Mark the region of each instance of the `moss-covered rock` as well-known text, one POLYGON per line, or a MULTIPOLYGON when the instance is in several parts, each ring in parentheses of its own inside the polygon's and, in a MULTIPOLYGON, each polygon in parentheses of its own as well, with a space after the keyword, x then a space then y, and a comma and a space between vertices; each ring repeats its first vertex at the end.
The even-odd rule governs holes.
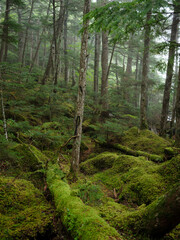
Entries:
POLYGON ((20 239, 24 240, 34 238, 39 234, 43 234, 52 223, 52 210, 41 193, 29 181, 19 179, 3 177, 1 175, 0 180, 0 239, 4 240, 9 239, 20 239))
POLYGON ((115 160, 118 156, 118 154, 114 153, 105 152, 103 153, 98 155, 98 156, 91 158, 84 162, 80 164, 80 167, 81 171, 87 174, 93 174, 99 172, 100 170, 104 170, 109 168, 113 166, 114 159, 115 160))
POLYGON ((165 181, 168 188, 171 188, 173 184, 177 183, 179 181, 180 177, 180 155, 179 155, 175 157, 174 157, 170 160, 161 164, 158 169, 158 173, 160 173, 162 177, 163 175, 164 181, 165 181))
POLYGON ((53 194, 56 207, 57 211, 60 215, 61 219, 63 223, 70 232, 74 239, 93 240, 98 239, 96 240, 115 239, 123 239, 114 228, 110 227, 99 215, 98 217, 98 212, 94 209, 90 207, 85 205, 80 199, 72 194, 70 187, 67 183, 61 180, 61 176, 60 171, 56 165, 52 165, 48 167, 47 178, 48 185, 52 194, 53 194))
POLYGON ((113 190, 115 187, 120 201, 127 201, 130 203, 135 203, 139 205, 143 203, 148 204, 156 199, 160 195, 164 193, 166 189, 165 181, 164 181, 162 176, 157 171, 159 166, 154 163, 150 161, 146 161, 145 157, 136 157, 124 155, 120 155, 119 157, 116 157, 107 170, 95 174, 90 180, 97 182, 101 181, 104 184, 110 189, 113 190))
POLYGON ((147 152, 151 154, 162 155, 163 155, 164 151, 164 149, 171 146, 171 143, 166 140, 165 139, 160 137, 151 131, 147 130, 139 130, 138 128, 134 127, 129 130, 125 132, 124 136, 122 138, 122 144, 125 145, 134 150, 138 150, 147 152))

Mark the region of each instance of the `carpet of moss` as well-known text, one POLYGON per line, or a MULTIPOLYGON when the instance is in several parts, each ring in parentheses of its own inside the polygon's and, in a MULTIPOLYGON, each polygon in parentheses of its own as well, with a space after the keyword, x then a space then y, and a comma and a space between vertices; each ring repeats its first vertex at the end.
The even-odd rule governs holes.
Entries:
POLYGON ((10 178, 0 176, 0 239, 4 240, 19 239, 25 240, 31 238, 35 239, 38 233, 43 235, 52 223, 52 209, 38 189, 36 189, 32 183, 28 181, 20 179, 10 178))

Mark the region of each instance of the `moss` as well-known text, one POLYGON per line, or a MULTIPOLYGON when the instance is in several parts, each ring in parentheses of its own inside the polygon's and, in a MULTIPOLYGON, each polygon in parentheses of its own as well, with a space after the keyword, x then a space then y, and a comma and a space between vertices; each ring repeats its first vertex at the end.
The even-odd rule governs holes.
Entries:
POLYGON ((174 157, 170 160, 166 162, 161 164, 158 169, 158 173, 160 173, 166 183, 167 187, 170 188, 172 187, 172 185, 178 182, 180 178, 180 155, 174 157))
POLYGON ((165 192, 166 188, 165 182, 160 174, 158 174, 158 170, 159 166, 152 162, 148 161, 143 157, 136 157, 124 155, 121 155, 113 161, 112 167, 102 172, 97 173, 89 179, 95 182, 101 182, 106 185, 109 189, 113 190, 115 188, 119 197, 119 201, 127 201, 130 203, 135 203, 139 205, 143 203, 148 204, 154 200, 160 195, 165 192))
POLYGON ((99 240, 110 239, 123 239, 117 232, 114 228, 110 227, 102 218, 98 216, 98 212, 94 209, 90 207, 85 205, 80 199, 72 194, 70 187, 66 182, 62 181, 60 177, 56 172, 58 168, 55 164, 48 167, 47 178, 48 185, 52 194, 53 194, 56 207, 58 213, 59 213, 63 223, 70 232, 74 239, 81 239, 86 240, 95 239, 99 240))
POLYGON ((52 211, 49 204, 46 201, 41 193, 29 181, 19 179, 19 180, 14 178, 0 177, 0 239, 23 239, 36 238, 37 234, 45 232, 50 224, 52 223, 52 211))
POLYGON ((163 155, 164 151, 165 148, 171 146, 171 143, 148 130, 139 130, 138 128, 134 127, 127 131, 126 131, 124 136, 123 136, 121 141, 123 145, 125 145, 131 148, 131 149, 143 151, 150 153, 150 154, 163 155))
POLYGON ((93 158, 91 158, 84 162, 80 164, 80 167, 81 171, 87 174, 93 174, 101 170, 107 169, 111 167, 112 167, 114 161, 118 156, 118 154, 114 153, 105 152, 93 158))
POLYGON ((31 171, 35 171, 44 167, 47 161, 47 157, 42 153, 35 147, 31 145, 25 144, 20 144, 15 147, 15 150, 20 154, 21 158, 18 162, 19 166, 20 167, 24 169, 22 170, 31 171))
POLYGON ((165 235, 164 240, 175 240, 180 239, 180 224, 178 224, 171 232, 165 235))

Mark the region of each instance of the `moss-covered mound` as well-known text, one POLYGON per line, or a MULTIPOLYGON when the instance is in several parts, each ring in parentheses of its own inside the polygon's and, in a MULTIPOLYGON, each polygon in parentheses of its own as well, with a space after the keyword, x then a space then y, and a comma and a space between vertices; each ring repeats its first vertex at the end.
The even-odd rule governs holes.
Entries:
POLYGON ((105 220, 101 218, 96 210, 90 207, 85 205, 81 200, 81 199, 73 195, 69 185, 65 182, 61 180, 62 173, 61 172, 56 165, 52 165, 48 167, 47 178, 48 185, 52 194, 53 194, 56 207, 59 214, 63 223, 70 232, 74 239, 92 240, 119 239, 123 239, 114 228, 110 227, 105 221, 105 220))
MULTIPOLYGON (((121 156, 115 158, 113 162, 110 161, 111 164, 105 166, 109 166, 109 169, 103 171, 95 174, 91 179, 93 181, 98 182, 100 181, 113 191, 114 187, 116 190, 120 201, 127 201, 130 203, 135 203, 139 205, 143 203, 148 204, 156 199, 160 195, 164 193, 166 188, 165 182, 162 176, 158 172, 159 166, 154 163, 150 161, 147 161, 145 157, 136 157, 124 155, 119 155, 121 156)), ((93 158, 93 164, 95 159, 99 159, 102 155, 101 153, 97 158, 93 158)))
POLYGON ((122 138, 122 139, 121 143, 135 150, 139 150, 147 152, 153 154, 161 155, 164 153, 164 149, 172 145, 171 144, 171 143, 155 134, 151 131, 147 130, 140 130, 136 127, 134 127, 129 130, 125 132, 125 134, 122 138))
POLYGON ((0 177, 0 239, 4 240, 19 239, 25 240, 26 239, 35 238, 39 234, 43 234, 51 224, 52 220, 52 210, 49 205, 46 201, 41 193, 29 181, 18 179, 18 180, 14 178, 0 177))
POLYGON ((159 173, 163 176, 164 180, 165 181, 168 188, 171 188, 173 184, 177 183, 180 179, 180 155, 178 155, 170 160, 161 164, 158 169, 158 173, 159 173))
POLYGON ((112 167, 113 165, 114 160, 118 157, 118 154, 114 153, 105 152, 103 153, 98 155, 98 156, 91 158, 86 161, 82 163, 81 163, 80 167, 81 171, 85 173, 86 174, 93 174, 98 172, 112 167))
POLYGON ((22 168, 23 171, 35 171, 39 169, 41 169, 46 166, 45 165, 47 161, 47 157, 39 150, 35 147, 32 145, 24 144, 20 144, 16 146, 14 150, 18 152, 20 156, 20 158, 18 161, 19 167, 22 168))

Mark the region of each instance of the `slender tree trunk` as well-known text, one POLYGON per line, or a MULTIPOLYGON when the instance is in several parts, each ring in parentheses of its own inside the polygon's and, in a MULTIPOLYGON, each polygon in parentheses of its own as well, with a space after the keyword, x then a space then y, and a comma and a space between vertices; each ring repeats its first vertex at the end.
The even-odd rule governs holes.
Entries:
POLYGON ((94 99, 96 104, 97 102, 98 91, 99 85, 99 69, 100 53, 100 34, 96 32, 95 35, 95 48, 94 63, 94 92, 95 97, 94 99))
POLYGON ((128 45, 128 56, 127 60, 126 73, 127 77, 128 76, 132 74, 132 60, 133 60, 132 56, 132 52, 133 46, 132 48, 133 38, 131 34, 128 45))
POLYGON ((9 19, 10 5, 10 1, 8 0, 6 0, 6 6, 5 15, 3 27, 2 32, 2 39, 1 43, 0 56, 0 62, 5 61, 7 60, 8 46, 8 42, 9 26, 9 19))
POLYGON ((31 7, 28 20, 26 29, 25 33, 25 37, 24 42, 22 53, 22 59, 21 66, 24 66, 25 60, 25 54, 28 38, 28 33, 31 20, 33 11, 34 5, 35 0, 32 0, 31 3, 31 7))
POLYGON ((119 92, 120 83, 119 82, 118 69, 118 57, 116 52, 116 61, 115 59, 116 63, 116 71, 115 69, 116 77, 116 84, 118 92, 119 92))
MULTIPOLYGON (((75 176, 78 171, 79 167, 80 155, 80 150, 82 131, 82 125, 84 109, 85 94, 86 84, 86 79, 87 61, 88 53, 87 55, 88 41, 88 30, 89 20, 84 20, 83 25, 84 31, 82 35, 81 44, 80 66, 79 77, 78 97, 77 100, 77 107, 75 119, 75 130, 74 135, 76 136, 73 145, 72 155, 71 164, 71 171, 75 176)), ((90 5, 91 1, 89 0, 84 0, 84 10, 83 15, 87 14, 90 10, 90 5)))
POLYGON ((176 6, 175 4, 174 11, 172 24, 171 31, 171 36, 169 50, 168 62, 167 69, 165 86, 164 93, 162 109, 160 127, 160 135, 163 136, 165 135, 166 127, 166 123, 168 115, 169 106, 170 94, 172 79, 173 73, 174 59, 175 55, 176 43, 178 29, 179 17, 180 7, 180 3, 178 2, 176 6))
MULTIPOLYGON (((22 54, 23 46, 23 32, 21 29, 18 33, 18 62, 21 63, 22 61, 22 56, 23 52, 22 54)), ((17 12, 18 14, 18 24, 21 25, 22 23, 22 14, 21 9, 18 8, 17 12)))
POLYGON ((60 55, 60 47, 62 34, 63 28, 65 8, 64 7, 64 0, 60 0, 60 8, 59 15, 57 21, 55 20, 56 16, 55 9, 56 9, 55 4, 55 0, 53 0, 53 37, 51 43, 50 51, 47 65, 45 71, 42 81, 43 86, 50 75, 51 72, 53 76, 53 84, 56 85, 57 83, 57 79, 59 71, 60 58, 59 53, 60 55))
POLYGON ((178 79, 177 88, 176 103, 175 109, 176 115, 176 128, 175 137, 175 141, 177 146, 180 147, 180 64, 179 67, 179 72, 178 79))
POLYGON ((101 112, 107 112, 108 106, 108 100, 107 96, 108 92, 108 80, 107 76, 108 70, 108 33, 103 31, 102 34, 102 47, 101 64, 102 69, 101 86, 101 102, 103 111, 101 112))
POLYGON ((142 76, 141 89, 141 93, 140 112, 140 129, 146 129, 148 128, 147 119, 147 110, 148 88, 147 86, 148 82, 149 63, 149 57, 150 39, 150 34, 151 30, 149 22, 151 18, 151 11, 150 11, 147 13, 145 30, 144 39, 144 44, 143 61, 142 76))
POLYGON ((139 65, 139 53, 137 53, 136 60, 136 65, 135 78, 135 82, 134 97, 134 105, 137 109, 139 102, 139 93, 138 86, 138 82, 139 78, 138 80, 139 65))
POLYGON ((64 68, 64 72, 65 84, 66 88, 69 81, 69 66, 67 46, 67 29, 68 13, 68 0, 67 0, 65 6, 65 10, 64 25, 64 66, 65 64, 64 68))
POLYGON ((8 134, 7 130, 6 117, 5 113, 4 104, 3 91, 1 87, 1 102, 2 110, 3 122, 3 126, 6 140, 8 141, 8 134))

